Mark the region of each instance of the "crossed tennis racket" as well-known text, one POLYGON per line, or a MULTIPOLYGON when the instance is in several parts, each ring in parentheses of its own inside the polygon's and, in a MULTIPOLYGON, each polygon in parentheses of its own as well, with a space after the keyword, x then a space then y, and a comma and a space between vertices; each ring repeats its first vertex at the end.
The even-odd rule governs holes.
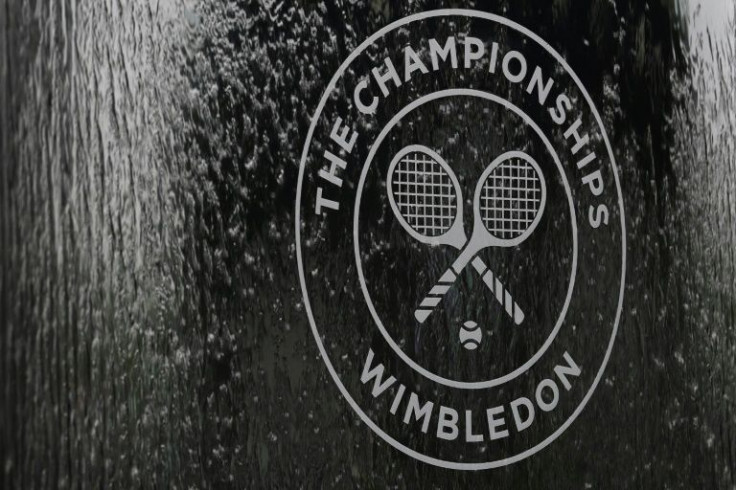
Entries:
POLYGON ((473 231, 468 241, 463 224, 463 200, 460 185, 454 172, 439 154, 424 145, 408 145, 398 152, 389 166, 387 179, 390 204, 401 226, 415 239, 423 243, 450 246, 460 251, 456 259, 417 307, 414 314, 418 322, 424 323, 467 265, 472 262, 473 267, 515 324, 520 325, 526 316, 503 284, 477 255, 482 250, 489 247, 511 247, 520 244, 530 236, 540 221, 546 203, 546 185, 540 168, 532 157, 522 151, 509 151, 499 156, 489 164, 481 175, 476 186, 473 203, 474 219, 473 231))

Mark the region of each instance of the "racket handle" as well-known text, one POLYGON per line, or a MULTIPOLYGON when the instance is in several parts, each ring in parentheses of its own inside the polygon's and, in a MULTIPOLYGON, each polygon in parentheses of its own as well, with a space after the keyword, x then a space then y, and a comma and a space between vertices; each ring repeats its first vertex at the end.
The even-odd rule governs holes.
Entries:
POLYGON ((493 294, 496 299, 516 325, 520 325, 525 320, 525 315, 520 307, 513 299, 509 292, 497 277, 495 279, 493 273, 486 266, 482 259, 476 257, 471 264, 481 277, 484 283, 493 294))
MULTIPOLYGON (((472 262, 474 268, 481 277, 484 283, 494 295, 496 299, 516 325, 520 325, 525 320, 525 315, 520 307, 513 299, 511 295, 498 278, 495 278, 493 274, 486 266, 482 259, 476 257, 472 262)), ((416 319, 420 324, 425 322, 430 315, 456 280, 458 275, 450 267, 443 275, 438 282, 420 304, 414 314, 416 319)))
POLYGON ((431 289, 429 293, 422 301, 414 313, 415 318, 420 324, 425 322, 435 308, 440 302, 457 278, 457 274, 450 267, 441 277, 437 284, 431 289))

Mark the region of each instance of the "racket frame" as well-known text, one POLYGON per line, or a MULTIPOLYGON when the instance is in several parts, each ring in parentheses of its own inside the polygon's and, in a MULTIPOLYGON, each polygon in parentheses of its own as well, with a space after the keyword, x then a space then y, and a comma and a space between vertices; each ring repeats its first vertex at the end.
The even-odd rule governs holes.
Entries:
POLYGON ((463 200, 460 185, 455 174, 443 158, 437 152, 423 145, 413 144, 402 148, 394 157, 389 166, 387 174, 387 192, 392 209, 400 225, 413 238, 422 243, 433 245, 448 245, 460 250, 466 245, 467 239, 463 224, 463 200), (397 167, 404 157, 411 153, 423 153, 435 161, 445 171, 449 178, 455 193, 455 201, 456 213, 452 225, 442 234, 435 236, 424 235, 416 231, 409 223, 403 215, 395 199, 394 190, 394 174, 397 167))
POLYGON ((512 247, 518 245, 523 242, 533 233, 540 221, 543 214, 546 203, 546 183, 541 169, 536 161, 529 155, 524 152, 515 150, 506 152, 499 156, 491 162, 481 175, 476 186, 473 203, 474 217, 474 228, 470 242, 476 241, 483 241, 489 244, 482 247, 485 248, 490 246, 503 247, 512 247), (480 212, 483 189, 487 180, 492 172, 505 162, 515 158, 522 159, 531 165, 535 171, 540 183, 540 205, 532 222, 523 233, 516 237, 511 239, 502 239, 495 236, 486 228, 480 212))

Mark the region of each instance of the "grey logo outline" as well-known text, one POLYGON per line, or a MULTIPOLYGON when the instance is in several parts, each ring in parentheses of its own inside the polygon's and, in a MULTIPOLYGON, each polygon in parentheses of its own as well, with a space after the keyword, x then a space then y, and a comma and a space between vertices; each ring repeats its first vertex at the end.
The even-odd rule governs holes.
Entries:
POLYGON ((295 203, 295 250, 304 307, 321 356, 334 382, 351 407, 371 430, 390 445, 417 460, 436 466, 448 469, 471 471, 502 467, 522 460, 540 451, 560 436, 578 417, 592 396, 602 377, 612 352, 621 317, 626 279, 626 224, 621 186, 614 154, 600 115, 584 85, 562 56, 535 33, 515 22, 495 14, 466 9, 440 9, 413 14, 398 20, 375 32, 356 48, 339 67, 328 84, 313 116, 301 156, 295 203), (456 16, 485 19, 505 26, 520 33, 540 45, 562 66, 581 92, 598 126, 602 131, 602 136, 610 163, 618 198, 617 202, 620 213, 621 237, 621 276, 617 306, 611 334, 602 362, 588 390, 575 410, 561 426, 536 445, 512 456, 492 461, 477 463, 468 463, 443 460, 423 454, 404 445, 387 434, 362 410, 340 379, 321 340, 310 304, 306 285, 301 246, 301 207, 305 168, 310 146, 319 117, 324 109, 330 94, 335 88, 338 81, 347 68, 365 49, 387 33, 409 23, 425 19, 444 16, 456 16))

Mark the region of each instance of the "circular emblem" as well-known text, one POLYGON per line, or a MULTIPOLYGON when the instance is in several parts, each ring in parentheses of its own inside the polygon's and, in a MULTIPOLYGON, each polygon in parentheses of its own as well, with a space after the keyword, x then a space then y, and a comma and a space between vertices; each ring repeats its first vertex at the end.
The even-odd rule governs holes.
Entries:
POLYGON ((475 11, 448 9, 412 15, 381 29, 352 52, 333 77, 312 119, 300 164, 296 209, 296 256, 306 312, 324 362, 346 400, 365 423, 392 446, 421 461, 448 468, 471 470, 498 467, 518 461, 544 448, 568 428, 587 403, 602 376, 614 342, 622 306, 625 269, 625 217, 616 166, 602 120, 585 88, 562 57, 538 36, 506 18, 475 11))

